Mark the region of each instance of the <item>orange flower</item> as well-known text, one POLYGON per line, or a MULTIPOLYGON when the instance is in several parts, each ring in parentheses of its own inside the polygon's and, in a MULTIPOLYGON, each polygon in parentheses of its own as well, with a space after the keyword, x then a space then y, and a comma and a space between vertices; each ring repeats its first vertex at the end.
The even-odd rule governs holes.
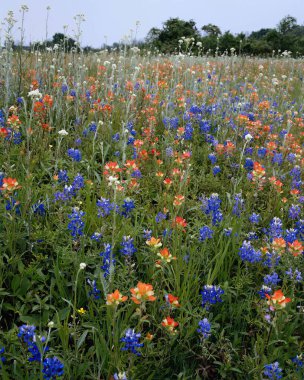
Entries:
POLYGON ((177 333, 175 329, 179 324, 178 322, 177 322, 172 318, 168 316, 163 320, 161 324, 165 327, 168 332, 172 334, 176 334, 177 333))
POLYGON ((134 303, 139 304, 146 301, 150 301, 152 302, 156 300, 156 298, 154 295, 153 287, 151 284, 147 284, 140 282, 138 282, 137 287, 133 288, 130 289, 131 292, 133 296, 130 298, 132 299, 134 303))
POLYGON ((186 227, 187 225, 187 224, 186 220, 179 216, 176 216, 175 221, 173 223, 174 226, 182 227, 186 227))
POLYGON ((282 253, 286 247, 286 243, 284 239, 282 238, 275 238, 272 243, 272 247, 274 251, 279 251, 277 252, 282 253))
POLYGON ((292 243, 288 243, 288 248, 289 252, 291 252, 293 256, 297 257, 298 256, 303 253, 303 247, 302 243, 297 240, 296 240, 292 243))
POLYGON ((156 267, 161 267, 161 264, 164 263, 169 263, 173 260, 177 260, 176 259, 175 255, 174 258, 170 252, 169 252, 168 248, 163 248, 165 249, 159 250, 161 251, 156 254, 160 257, 160 260, 157 260, 156 263, 156 267))
POLYGON ((161 240, 159 238, 151 237, 150 239, 146 241, 146 244, 152 248, 158 248, 162 246, 161 240))
POLYGON ((7 177, 9 178, 4 178, 3 181, 2 188, 1 186, 0 190, 4 191, 11 192, 13 191, 21 188, 21 186, 20 186, 15 178, 13 178, 7 177))
POLYGON ((267 294, 266 295, 267 299, 268 299, 267 303, 270 307, 271 310, 274 311, 276 307, 277 309, 285 308, 285 307, 287 303, 291 302, 291 299, 285 297, 281 289, 276 291, 275 291, 273 295, 271 296, 267 294))
POLYGON ((162 182, 167 186, 170 187, 172 183, 172 180, 169 178, 164 178, 166 179, 162 182))
POLYGON ((119 291, 117 288, 113 293, 107 295, 107 300, 106 304, 109 305, 118 305, 123 302, 125 302, 128 298, 127 296, 123 296, 119 291))
POLYGON ((171 294, 167 294, 165 297, 166 301, 172 306, 176 307, 180 307, 179 300, 178 302, 178 297, 176 297, 171 294))
POLYGON ((182 195, 176 195, 174 198, 173 204, 174 206, 178 206, 182 205, 185 199, 186 198, 182 195))

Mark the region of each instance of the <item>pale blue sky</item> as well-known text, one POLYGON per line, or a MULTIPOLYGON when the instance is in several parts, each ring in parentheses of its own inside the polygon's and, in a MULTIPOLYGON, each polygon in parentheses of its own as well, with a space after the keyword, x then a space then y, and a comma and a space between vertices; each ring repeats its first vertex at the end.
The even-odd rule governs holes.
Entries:
MULTIPOLYGON (((279 21, 288 14, 297 18, 299 25, 304 23, 304 0, 106 0, 0 0, 0 22, 6 15, 8 10, 13 10, 17 19, 21 20, 19 10, 22 3, 30 7, 25 19, 26 41, 44 40, 46 33, 46 6, 52 7, 49 13, 48 32, 49 39, 56 32, 63 32, 63 25, 68 25, 68 34, 73 35, 73 30, 75 26, 73 17, 77 14, 84 13, 86 20, 83 24, 82 45, 90 45, 99 48, 105 41, 107 35, 107 42, 111 43, 121 40, 123 36, 128 34, 131 29, 136 30, 136 21, 140 21, 137 37, 143 39, 152 27, 161 27, 163 22, 172 17, 178 17, 185 20, 194 19, 199 28, 207 23, 213 23, 219 26, 222 31, 229 30, 234 33, 241 32, 248 32, 265 27, 275 27, 279 21)), ((15 37, 19 40, 18 24, 15 28, 15 37)))

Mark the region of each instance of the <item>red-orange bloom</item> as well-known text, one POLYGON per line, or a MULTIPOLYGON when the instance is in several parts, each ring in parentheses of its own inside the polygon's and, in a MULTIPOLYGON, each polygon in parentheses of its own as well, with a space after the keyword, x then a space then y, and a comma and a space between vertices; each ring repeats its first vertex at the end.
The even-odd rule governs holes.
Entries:
POLYGON ((293 256, 297 257, 298 256, 303 253, 303 248, 304 248, 301 242, 297 240, 296 240, 292 243, 288 243, 288 248, 289 252, 291 252, 293 256))
POLYGON ((285 297, 281 289, 275 291, 273 295, 271 296, 267 294, 266 295, 267 299, 268 299, 267 303, 270 307, 271 310, 275 310, 276 309, 285 308, 286 304, 292 301, 291 300, 291 299, 285 297))
POLYGON ((172 306, 176 307, 180 307, 179 300, 178 302, 178 297, 176 297, 171 294, 167 294, 165 297, 167 302, 172 306))
POLYGON ((18 183, 18 181, 14 178, 7 177, 9 178, 4 178, 3 181, 2 188, 1 186, 0 190, 5 191, 11 192, 15 190, 20 189, 21 187, 18 183))
POLYGON ((133 296, 131 298, 134 303, 139 304, 146 301, 150 301, 152 302, 156 300, 156 298, 154 295, 153 287, 151 284, 141 283, 143 282, 138 282, 137 287, 133 288, 130 289, 131 292, 133 296))
POLYGON ((170 333, 175 334, 176 332, 175 328, 180 324, 177 322, 172 318, 168 316, 161 322, 162 326, 166 328, 166 330, 170 333))
POLYGON ((123 302, 125 302, 128 298, 127 296, 123 296, 119 291, 117 288, 113 293, 107 295, 107 300, 106 304, 109 305, 118 305, 123 302))

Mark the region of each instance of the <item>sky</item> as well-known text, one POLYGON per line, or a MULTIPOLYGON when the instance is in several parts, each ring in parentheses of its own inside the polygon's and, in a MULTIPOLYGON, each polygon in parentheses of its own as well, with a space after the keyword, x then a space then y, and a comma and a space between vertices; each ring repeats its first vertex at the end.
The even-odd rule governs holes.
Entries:
MULTIPOLYGON (((20 40, 20 25, 21 17, 20 8, 24 3, 29 9, 25 16, 25 39, 26 43, 45 40, 47 34, 49 40, 57 32, 63 33, 65 24, 67 27, 67 34, 73 38, 76 29, 74 17, 78 14, 84 14, 85 20, 81 25, 82 34, 81 38, 82 46, 102 47, 105 43, 110 44, 120 41, 132 31, 132 36, 142 40, 152 27, 162 28, 162 23, 172 17, 178 17, 184 20, 194 19, 198 28, 209 23, 219 26, 222 31, 229 30, 233 33, 254 31, 266 27, 275 27, 283 17, 289 14, 297 18, 298 24, 304 24, 304 0, 20 0, 0 0, 0 22, 2 23, 6 16, 8 11, 12 10, 18 21, 14 28, 15 40, 20 40), (48 26, 46 34, 46 22, 48 12, 48 26), (49 5, 50 10, 46 11, 49 5)), ((2 35, 6 25, 1 25, 2 35)))

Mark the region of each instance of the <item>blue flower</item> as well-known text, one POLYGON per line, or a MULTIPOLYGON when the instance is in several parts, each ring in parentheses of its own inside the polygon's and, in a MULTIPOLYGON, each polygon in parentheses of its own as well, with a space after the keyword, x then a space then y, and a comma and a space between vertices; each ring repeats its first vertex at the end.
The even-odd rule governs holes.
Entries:
POLYGON ((110 274, 110 270, 115 267, 114 266, 116 262, 112 253, 112 248, 111 244, 105 243, 104 244, 104 251, 100 253, 100 255, 102 258, 103 259, 101 269, 103 270, 104 274, 104 278, 107 278, 110 274), (112 254, 112 258, 111 260, 111 256, 112 254))
POLYGON ((78 208, 74 207, 71 214, 67 215, 70 220, 69 225, 68 223, 68 228, 70 231, 71 235, 74 239, 78 237, 83 235, 84 225, 84 223, 82 219, 85 214, 85 213, 79 210, 78 208))
POLYGON ((264 282, 266 285, 275 286, 280 282, 281 282, 281 281, 277 273, 276 272, 272 272, 274 273, 265 276, 264 278, 264 282))
POLYGON ((247 240, 243 241, 242 245, 239 250, 239 253, 238 253, 240 257, 243 261, 247 261, 251 263, 253 263, 260 262, 262 259, 262 255, 260 251, 258 250, 256 251, 252 246, 250 241, 245 241, 247 240))
POLYGON ((255 213, 252 213, 249 217, 249 221, 253 224, 258 224, 260 220, 260 215, 255 213))
POLYGON ((101 199, 97 201, 98 213, 98 217, 105 217, 109 215, 111 211, 115 208, 115 204, 110 202, 110 200, 105 198, 101 198, 101 199))
POLYGON ((301 212, 301 207, 300 205, 296 205, 292 204, 289 209, 288 212, 288 214, 289 218, 293 220, 298 219, 299 216, 301 212))
POLYGON ((92 281, 88 279, 87 280, 88 285, 92 288, 91 289, 89 293, 89 296, 93 296, 96 300, 100 299, 101 295, 101 291, 97 288, 97 285, 95 280, 92 281))
POLYGON ((205 306, 206 310, 209 310, 211 304, 212 305, 223 302, 222 301, 221 296, 225 292, 219 287, 221 286, 209 285, 205 285, 200 293, 202 296, 202 307, 204 308, 205 306))
POLYGON ((135 252, 136 254, 137 250, 134 246, 134 239, 129 236, 123 236, 123 240, 121 243, 121 247, 120 251, 123 255, 128 256, 132 256, 135 252))
POLYGON ((130 328, 126 330, 126 332, 124 337, 120 339, 120 341, 125 343, 125 345, 120 349, 123 351, 129 351, 133 353, 138 356, 142 355, 141 354, 138 350, 137 352, 137 348, 143 347, 144 344, 143 343, 139 343, 139 338, 140 340, 141 334, 139 333, 135 333, 135 330, 130 328))
POLYGON ((217 165, 213 167, 212 172, 214 176, 215 176, 221 172, 221 168, 217 165))
POLYGON ((233 215, 240 216, 242 211, 243 211, 245 206, 244 205, 244 201, 240 193, 234 196, 234 201, 235 201, 233 206, 232 213, 233 215))
POLYGON ((278 380, 282 378, 282 370, 279 366, 279 363, 277 362, 273 362, 275 363, 265 365, 264 367, 264 371, 263 372, 264 376, 267 376, 268 379, 273 380, 278 380))
POLYGON ((130 216, 132 210, 136 208, 135 207, 134 201, 128 198, 127 197, 124 201, 122 206, 120 207, 122 208, 121 215, 127 218, 130 216))
POLYGON ((64 366, 62 362, 56 357, 51 357, 53 358, 46 358, 43 362, 43 366, 42 373, 45 375, 43 376, 45 380, 56 380, 57 377, 63 376, 64 372, 64 366))
POLYGON ((205 339, 209 338, 209 337, 211 334, 211 325, 207 318, 203 318, 205 319, 199 321, 198 326, 199 324, 199 329, 197 329, 197 333, 198 331, 203 337, 205 339))
POLYGON ((208 226, 205 226, 203 227, 199 230, 200 234, 199 241, 203 242, 204 241, 207 239, 211 239, 213 236, 214 231, 209 228, 208 226))
POLYGON ((2 367, 1 363, 4 363, 6 360, 7 359, 3 356, 1 355, 4 354, 5 350, 5 348, 3 347, 1 348, 0 349, 0 368, 2 367))
POLYGON ((80 151, 77 149, 71 148, 69 149, 68 150, 68 156, 72 158, 74 162, 75 161, 77 162, 81 161, 82 156, 80 151))
POLYGON ((58 179, 59 183, 68 183, 69 179, 68 174, 67 176, 67 171, 65 170, 60 170, 58 173, 58 179))

